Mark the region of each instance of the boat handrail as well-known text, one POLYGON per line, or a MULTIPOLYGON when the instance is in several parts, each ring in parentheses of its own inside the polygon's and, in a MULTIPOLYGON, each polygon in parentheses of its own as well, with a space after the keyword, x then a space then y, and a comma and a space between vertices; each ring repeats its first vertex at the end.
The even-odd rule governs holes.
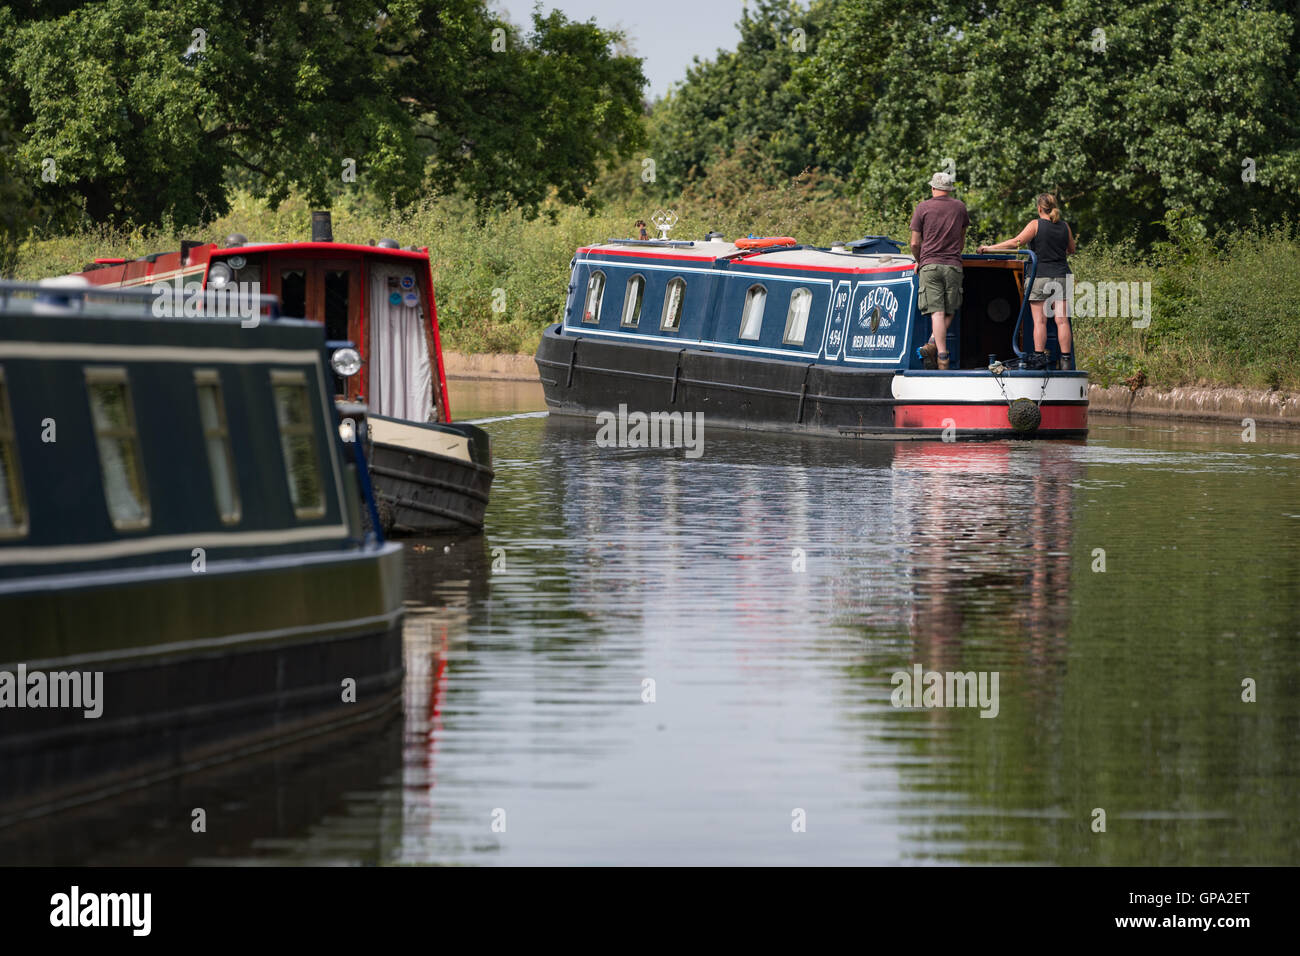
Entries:
POLYGON ((1033 256, 1034 254, 1029 248, 1018 248, 1011 250, 999 250, 989 251, 982 253, 963 253, 963 258, 978 259, 998 259, 1009 256, 1014 257, 1020 255, 1033 256))
MULTIPOLYGON (((156 318, 183 317, 175 315, 175 309, 163 310, 164 314, 159 314, 154 305, 162 295, 175 300, 178 293, 169 285, 167 293, 156 293, 153 289, 110 287, 92 284, 65 285, 17 280, 0 280, 0 312, 9 311, 11 299, 33 299, 35 305, 74 312, 83 311, 87 305, 104 304, 126 308, 136 303, 142 304, 145 316, 156 318)), ((266 316, 273 320, 281 318, 279 297, 269 294, 258 294, 241 300, 254 306, 259 316, 266 309, 266 316)), ((220 289, 205 289, 201 291, 205 305, 222 301, 220 289)), ((181 297, 188 297, 188 293, 181 293, 181 297)), ((239 318, 234 315, 220 317, 239 318)))
POLYGON ((1019 346, 1022 327, 1027 317, 1031 315, 1029 293, 1036 277, 1037 261, 1036 253, 1027 248, 1019 248, 1014 251, 1013 255, 1023 254, 1027 256, 1022 293, 1022 301, 1016 324, 1012 332, 1011 345, 1017 356, 1022 359, 1025 353, 1019 346))

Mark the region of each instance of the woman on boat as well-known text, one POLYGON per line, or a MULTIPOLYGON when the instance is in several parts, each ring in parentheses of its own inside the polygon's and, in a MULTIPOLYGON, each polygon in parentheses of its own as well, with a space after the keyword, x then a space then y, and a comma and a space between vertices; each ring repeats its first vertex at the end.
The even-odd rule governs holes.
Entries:
POLYGON ((1046 348, 1047 332, 1043 303, 1051 300, 1061 354, 1059 368, 1065 370, 1073 369, 1072 338, 1065 292, 1070 271, 1067 256, 1076 252, 1076 243, 1069 225, 1061 219, 1059 203, 1051 193, 1043 193, 1036 198, 1038 218, 1032 221, 1014 238, 995 244, 978 246, 978 253, 1011 250, 1025 245, 1036 254, 1037 262, 1036 276, 1028 297, 1033 319, 1033 343, 1038 367, 1045 368, 1047 364, 1046 348))

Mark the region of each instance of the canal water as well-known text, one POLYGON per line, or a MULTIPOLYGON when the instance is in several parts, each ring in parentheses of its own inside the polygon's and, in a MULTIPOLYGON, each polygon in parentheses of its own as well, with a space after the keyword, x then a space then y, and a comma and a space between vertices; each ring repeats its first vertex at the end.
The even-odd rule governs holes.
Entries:
POLYGON ((164 799, 110 808, 32 836, 11 853, 39 862, 430 864, 1287 864, 1300 857, 1300 435, 1259 427, 1252 443, 1236 427, 1130 423, 1098 416, 1087 443, 872 443, 706 431, 698 460, 678 450, 599 448, 594 423, 546 418, 537 386, 458 381, 451 399, 458 418, 489 418, 497 475, 484 536, 416 542, 408 550, 405 714, 380 728, 174 786, 164 799), (975 674, 987 694, 973 706, 895 706, 920 672, 975 674), (190 806, 207 805, 208 832, 190 833, 190 806))

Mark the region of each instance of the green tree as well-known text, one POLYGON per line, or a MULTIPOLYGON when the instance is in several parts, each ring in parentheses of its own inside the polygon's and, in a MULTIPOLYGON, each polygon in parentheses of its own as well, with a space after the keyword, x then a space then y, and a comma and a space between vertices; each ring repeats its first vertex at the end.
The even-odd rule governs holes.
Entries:
POLYGON ((817 148, 806 121, 796 114, 800 93, 789 84, 797 65, 815 51, 834 5, 830 0, 817 0, 807 10, 794 0, 761 0, 746 9, 737 25, 741 38, 735 51, 720 51, 714 61, 695 60, 684 81, 656 106, 650 151, 658 164, 656 174, 665 188, 675 189, 706 174, 711 165, 735 152, 754 146, 767 161, 755 173, 769 171, 787 179, 811 167, 832 166, 817 148))
POLYGON ((951 160, 980 230, 1005 234, 1033 214, 1033 195, 1046 188, 1061 194, 1069 216, 1084 233, 1136 234, 1144 242, 1160 237, 1159 222, 1188 216, 1205 225, 1246 224, 1254 218, 1295 216, 1300 167, 1296 24, 1292 15, 1264 4, 1205 5, 1191 0, 992 0, 977 3, 931 0, 905 5, 877 0, 839 4, 833 24, 794 80, 806 98, 803 110, 826 153, 853 159, 853 178, 870 204, 895 215, 920 198, 928 175, 951 160))
POLYGON ((619 34, 538 13, 528 35, 491 17, 483 0, 394 0, 382 8, 357 0, 315 0, 269 5, 251 0, 181 0, 161 6, 141 0, 107 0, 92 4, 31 5, 21 17, 7 20, 0 80, 12 92, 11 113, 22 137, 14 167, 24 176, 50 168, 56 175, 40 183, 40 194, 62 211, 83 211, 95 221, 199 224, 227 211, 229 185, 237 179, 275 204, 298 189, 314 204, 327 205, 345 189, 363 189, 391 205, 412 201, 426 188, 466 191, 483 206, 519 204, 532 214, 552 189, 565 201, 582 202, 603 161, 630 148, 640 136, 641 61, 609 52, 619 34))
POLYGON ((507 22, 484 19, 481 0, 452 0, 438 3, 409 3, 409 17, 391 5, 395 42, 382 51, 398 62, 393 81, 394 94, 414 119, 413 134, 429 155, 431 181, 444 192, 463 188, 483 206, 519 204, 530 216, 553 189, 561 202, 591 205, 590 187, 602 167, 641 143, 643 133, 641 91, 645 83, 640 60, 614 51, 622 36, 589 23, 570 22, 559 12, 533 14, 531 30, 525 33, 507 22))
MULTIPOLYGON (((11 109, 14 92, 11 84, 0 72, 0 276, 10 276, 17 260, 19 245, 37 221, 40 211, 36 196, 37 175, 34 171, 21 169, 17 157, 19 139, 11 109)), ((15 36, 13 11, 7 7, 0 7, 0 62, 8 61, 14 53, 12 41, 15 36)))

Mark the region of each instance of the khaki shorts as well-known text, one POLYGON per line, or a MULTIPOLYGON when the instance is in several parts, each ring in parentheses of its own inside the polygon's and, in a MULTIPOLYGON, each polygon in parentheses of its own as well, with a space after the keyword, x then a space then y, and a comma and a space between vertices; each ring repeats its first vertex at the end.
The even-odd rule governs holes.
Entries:
POLYGON ((962 293, 963 271, 961 267, 941 264, 928 264, 920 267, 919 274, 918 309, 924 315, 942 312, 950 316, 956 313, 962 303, 962 293))
POLYGON ((1027 298, 1031 302, 1042 302, 1050 299, 1054 302, 1065 301, 1066 277, 1049 277, 1036 277, 1027 298))

